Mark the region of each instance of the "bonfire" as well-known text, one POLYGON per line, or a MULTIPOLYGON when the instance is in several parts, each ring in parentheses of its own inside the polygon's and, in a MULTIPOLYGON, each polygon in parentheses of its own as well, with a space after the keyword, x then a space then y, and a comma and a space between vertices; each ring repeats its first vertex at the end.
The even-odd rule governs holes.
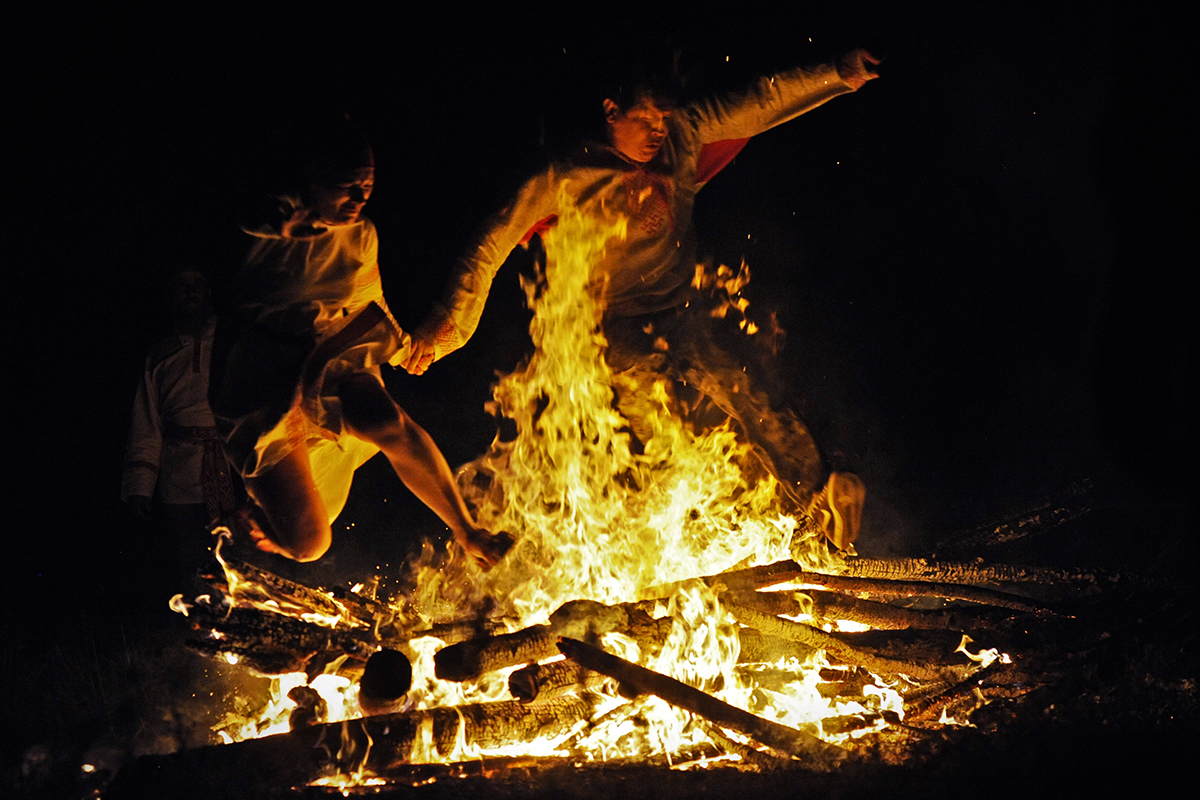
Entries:
MULTIPOLYGON (((408 593, 384 600, 361 585, 350 591, 303 586, 225 557, 212 594, 173 601, 196 627, 192 647, 273 676, 271 702, 251 712, 230 713, 217 727, 225 744, 185 756, 226 781, 335 787, 342 793, 389 784, 412 786, 450 775, 544 765, 657 764, 679 769, 836 771, 863 759, 900 764, 934 733, 965 725, 992 700, 1018 698, 1054 677, 1047 660, 1034 658, 1071 620, 1053 600, 1101 592, 1115 578, 1093 571, 918 560, 874 561, 831 551, 810 518, 785 512, 777 487, 729 425, 700 427, 681 416, 666 381, 636 388, 650 400, 636 424, 639 442, 612 398, 623 388, 605 364, 600 304, 588 286, 591 264, 622 224, 604 225, 564 210, 546 248, 556 256, 523 284, 532 310, 533 356, 495 384, 491 412, 514 421, 517 432, 459 470, 460 484, 483 526, 513 534, 517 543, 503 561, 487 573, 459 553, 426 546, 408 593), (400 690, 380 691, 366 677, 379 653, 403 654, 388 661, 400 690)), ((722 268, 717 276, 696 275, 726 294, 722 310, 745 311, 741 273, 722 268)), ((125 776, 127 786, 161 779, 173 756, 125 776)))

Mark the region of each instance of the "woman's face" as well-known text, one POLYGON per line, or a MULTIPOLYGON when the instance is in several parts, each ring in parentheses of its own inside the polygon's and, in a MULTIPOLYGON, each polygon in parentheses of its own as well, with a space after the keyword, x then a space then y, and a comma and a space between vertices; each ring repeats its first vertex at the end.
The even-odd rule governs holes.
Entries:
POLYGON ((374 167, 362 167, 356 169, 335 171, 327 173, 310 185, 312 205, 317 221, 328 226, 348 225, 357 222, 363 209, 373 190, 374 182, 374 167))

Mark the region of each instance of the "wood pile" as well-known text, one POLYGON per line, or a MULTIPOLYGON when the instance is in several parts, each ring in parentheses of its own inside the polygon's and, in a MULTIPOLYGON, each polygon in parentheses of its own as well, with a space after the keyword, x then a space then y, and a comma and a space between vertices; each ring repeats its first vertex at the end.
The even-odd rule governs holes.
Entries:
POLYGON ((598 692, 630 698, 651 694, 689 712, 713 744, 701 754, 666 754, 672 762, 725 755, 742 769, 779 769, 793 763, 815 772, 843 769, 852 762, 899 763, 945 734, 948 719, 965 720, 995 700, 1011 701, 1055 681, 1070 669, 1069 660, 1102 642, 1104 631, 1080 616, 1080 608, 1122 586, 1122 577, 1095 571, 1052 569, 972 562, 849 559, 834 573, 817 573, 788 561, 701 578, 719 592, 721 607, 737 621, 740 650, 737 671, 765 691, 798 679, 798 662, 821 650, 828 662, 818 688, 824 697, 863 698, 864 688, 884 681, 903 695, 904 714, 876 710, 793 728, 730 705, 705 692, 606 652, 599 644, 601 635, 620 632, 637 643, 645 659, 661 651, 671 630, 671 618, 654 618, 655 602, 671 595, 675 585, 649 588, 638 602, 609 606, 583 599, 566 603, 545 624, 503 633, 502 621, 470 620, 418 630, 406 628, 386 605, 351 593, 316 591, 239 562, 229 562, 230 581, 216 587, 239 601, 196 603, 187 609, 195 634, 188 643, 203 653, 235 655, 261 672, 305 671, 311 678, 343 655, 342 673, 357 679, 370 655, 384 649, 408 652, 409 641, 432 634, 447 642, 433 660, 439 680, 470 681, 501 669, 518 668, 507 677, 512 700, 394 713, 330 724, 302 713, 293 732, 166 756, 146 757, 122 773, 107 796, 217 796, 213 776, 238 787, 243 797, 260 796, 250 786, 296 787, 336 775, 374 775, 406 786, 436 766, 413 764, 414 752, 447 754, 462 746, 491 748, 557 736, 562 753, 594 723, 598 692), (984 665, 964 651, 964 636, 974 653, 991 647, 1012 657, 984 665), (846 620, 871 628, 857 633, 826 629, 846 620), (838 737, 858 730, 859 738, 838 737))

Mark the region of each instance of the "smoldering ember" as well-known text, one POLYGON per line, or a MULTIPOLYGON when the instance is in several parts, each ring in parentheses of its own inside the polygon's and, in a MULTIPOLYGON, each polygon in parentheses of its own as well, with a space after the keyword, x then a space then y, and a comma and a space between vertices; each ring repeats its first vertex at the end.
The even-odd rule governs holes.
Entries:
MULTIPOLYGON (((15 325, 11 390, 31 411, 13 422, 16 502, 1 681, 10 694, 0 794, 26 798, 609 797, 840 797, 1156 793, 1188 774, 1197 713, 1193 344, 1175 254, 1151 227, 1160 218, 1161 141, 1180 107, 1171 81, 1145 81, 1147 16, 1112 7, 846 10, 807 8, 765 22, 745 9, 724 20, 664 10, 621 27, 558 23, 544 7, 496 25, 445 7, 434 24, 364 8, 258 21, 109 9, 58 21, 12 84, 42 89, 24 119, 39 142, 28 157, 56 197, 27 272, 39 285, 14 304, 32 315, 15 325), (859 537, 848 546, 820 505, 803 506, 777 476, 791 442, 732 414, 681 370, 620 370, 587 279, 623 224, 573 217, 568 205, 498 272, 476 335, 421 376, 384 366, 385 388, 443 449, 471 515, 514 544, 485 571, 380 458, 362 465, 325 557, 303 564, 257 549, 243 531, 215 530, 199 572, 173 575, 160 530, 136 517, 116 492, 130 409, 149 345, 161 338, 162 274, 198 264, 220 301, 246 251, 234 200, 257 144, 325 100, 346 107, 370 136, 378 180, 366 214, 379 231, 379 269, 391 316, 403 331, 417 331, 478 227, 541 165, 581 139, 584 122, 610 124, 589 81, 608 67, 662 60, 689 78, 680 104, 804 65, 829 65, 859 45, 880 57, 877 80, 752 140, 695 198, 696 287, 707 324, 780 368, 776 375, 735 364, 725 392, 776 381, 795 390, 800 415, 867 489, 859 537)), ((650 325, 651 360, 681 357, 650 325)), ((655 202, 655 172, 630 197, 655 202)))

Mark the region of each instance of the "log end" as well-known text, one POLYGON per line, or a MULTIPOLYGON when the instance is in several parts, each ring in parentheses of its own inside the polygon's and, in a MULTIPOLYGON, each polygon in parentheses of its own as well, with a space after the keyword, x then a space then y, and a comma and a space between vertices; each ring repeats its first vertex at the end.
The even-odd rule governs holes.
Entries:
POLYGON ((412 668, 409 660, 402 652, 384 648, 371 655, 367 662, 359 682, 359 702, 364 714, 380 713, 393 707, 407 695, 412 683, 412 668))
POLYGON ((442 680, 459 682, 472 679, 478 676, 481 667, 480 656, 482 645, 477 641, 471 640, 445 647, 434 655, 434 671, 437 678, 442 680))

